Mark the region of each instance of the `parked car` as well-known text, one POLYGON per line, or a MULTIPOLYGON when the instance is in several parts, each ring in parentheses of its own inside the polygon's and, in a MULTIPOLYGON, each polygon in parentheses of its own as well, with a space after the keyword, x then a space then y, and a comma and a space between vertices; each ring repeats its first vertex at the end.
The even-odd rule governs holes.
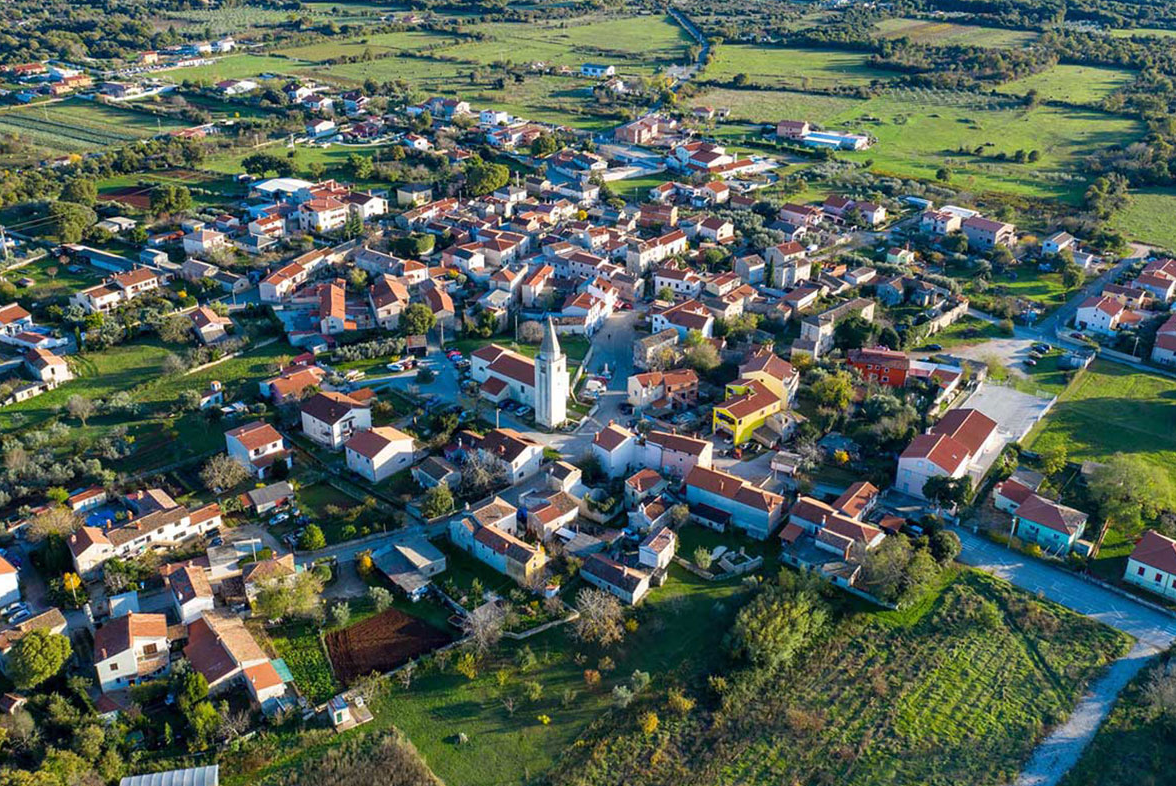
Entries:
POLYGON ((209 547, 216 547, 224 545, 224 539, 220 536, 212 538, 209 542, 209 547))
POLYGON ((937 351, 942 351, 943 348, 941 344, 935 343, 925 345, 924 349, 928 351, 939 352, 937 351))
POLYGON ((521 405, 516 410, 516 414, 522 417, 526 417, 528 415, 533 411, 531 407, 527 405, 521 405))
POLYGON ((469 360, 462 358, 455 363, 455 367, 462 370, 470 368, 472 364, 469 360))
POLYGON ((21 601, 16 601, 9 604, 2 609, 0 609, 0 614, 6 617, 22 609, 27 608, 27 605, 21 601))
POLYGON ((1044 343, 1037 343, 1032 345, 1032 349, 1038 352, 1043 353, 1049 353, 1052 349, 1051 345, 1044 343))
POLYGON ((398 363, 390 363, 386 365, 387 370, 397 373, 401 372, 405 370, 405 368, 402 364, 397 362, 398 363))
POLYGON ((634 406, 627 402, 622 402, 619 407, 621 413, 627 415, 631 415, 634 411, 634 406))
POLYGON ((32 617, 32 613, 26 608, 22 608, 15 613, 7 620, 11 624, 17 624, 26 620, 32 617))
POLYGON ((285 512, 281 512, 274 516, 269 520, 269 524, 272 526, 283 522, 289 519, 289 514, 285 512))
POLYGON ((1037 365, 1037 361, 1032 358, 1027 358, 1022 362, 1027 366, 1032 367, 1037 365))
POLYGON ((499 409, 509 412, 513 412, 517 409, 518 405, 513 399, 508 399, 508 400, 501 402, 499 406, 499 409))

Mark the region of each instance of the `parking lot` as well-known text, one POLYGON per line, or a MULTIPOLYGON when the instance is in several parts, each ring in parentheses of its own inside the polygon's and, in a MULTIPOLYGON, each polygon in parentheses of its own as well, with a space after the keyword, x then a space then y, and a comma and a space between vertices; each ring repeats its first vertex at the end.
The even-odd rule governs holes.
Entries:
POLYGON ((1054 400, 1025 393, 1012 388, 983 381, 961 406, 975 409, 997 422, 1000 438, 999 442, 974 461, 970 473, 977 482, 984 475, 1006 445, 1021 440, 1028 432, 1051 408, 1054 400))

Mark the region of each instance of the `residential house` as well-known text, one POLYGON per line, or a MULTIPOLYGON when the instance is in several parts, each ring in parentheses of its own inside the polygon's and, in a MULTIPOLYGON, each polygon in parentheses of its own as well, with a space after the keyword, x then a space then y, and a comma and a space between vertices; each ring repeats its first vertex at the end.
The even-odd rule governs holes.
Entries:
POLYGON ((377 483, 397 472, 411 467, 413 459, 413 437, 390 426, 385 426, 355 433, 345 444, 345 455, 348 468, 373 483, 377 483))
POLYGON ((192 323, 192 328, 200 342, 205 345, 214 344, 228 337, 227 328, 233 324, 230 318, 221 316, 207 306, 198 306, 189 316, 192 323))
POLYGON ((35 347, 24 353, 23 363, 33 377, 42 382, 49 383, 54 387, 59 384, 73 379, 73 375, 68 364, 65 359, 46 349, 35 347))
POLYGON ((21 600, 18 571, 4 556, 0 556, 0 609, 21 600))
POLYGON ((338 392, 319 392, 304 402, 301 407, 301 420, 303 432, 312 440, 333 450, 339 450, 357 432, 371 429, 371 414, 369 404, 338 392))
POLYGON ((630 567, 601 554, 592 554, 581 566, 579 574, 585 581, 615 596, 624 602, 631 605, 639 603, 650 589, 650 575, 645 571, 630 567))
POLYGON ((672 560, 677 547, 677 537, 675 532, 667 526, 663 525, 652 529, 639 545, 638 552, 638 561, 642 567, 655 571, 667 569, 672 560))
POLYGON ((460 469, 455 465, 440 456, 431 456, 412 468, 411 473, 415 481, 425 489, 431 488, 444 483, 451 488, 456 488, 461 478, 460 469))
POLYGON ((1048 553, 1057 555, 1068 554, 1083 534, 1088 517, 1085 513, 1034 494, 1017 507, 1013 517, 1015 536, 1028 543, 1035 543, 1048 553))
POLYGON ((691 407, 697 402, 699 381, 697 374, 691 369, 681 369, 662 372, 647 372, 629 377, 627 384, 628 402, 635 407, 657 410, 668 409, 683 409, 691 407))
POLYGON ((140 554, 149 548, 174 545, 198 536, 222 523, 220 507, 215 502, 190 511, 186 506, 179 505, 160 489, 152 489, 147 492, 139 492, 126 498, 130 516, 123 521, 108 521, 103 527, 82 526, 69 535, 66 544, 70 551, 76 572, 83 577, 93 577, 105 562, 112 557, 126 558, 140 554))
POLYGON ((512 578, 520 584, 528 584, 540 577, 547 559, 541 546, 534 546, 517 537, 517 511, 513 506, 496 497, 488 503, 451 519, 448 528, 450 540, 456 545, 499 572, 512 578))
POLYGON ((967 474, 971 464, 998 443, 997 423, 977 410, 968 408, 952 409, 925 434, 917 435, 899 457, 896 484, 898 491, 924 499, 924 486, 930 478, 938 476, 961 478, 967 474))
POLYGON ((213 592, 204 569, 198 566, 189 564, 166 575, 166 583, 172 599, 172 604, 182 624, 189 625, 201 616, 203 612, 212 610, 214 606, 213 592))
POLYGON ((635 458, 638 465, 653 469, 662 474, 676 478, 686 477, 695 466, 711 468, 713 460, 713 446, 710 441, 670 432, 654 430, 647 433, 636 453, 635 458))
POLYGON ((223 610, 207 611, 188 628, 189 643, 184 649, 184 653, 194 670, 202 674, 208 682, 210 694, 217 695, 243 682, 254 703, 266 710, 285 695, 286 687, 274 666, 238 616, 223 610))
POLYGON ((1124 581, 1168 599, 1176 599, 1176 540, 1149 529, 1144 532, 1137 542, 1127 561, 1123 577, 1124 581))
POLYGON ((961 228, 968 240, 970 248, 983 249, 990 249, 998 245, 1013 246, 1016 242, 1015 225, 985 218, 978 216, 973 216, 962 221, 961 228))
POLYGON ((281 462, 290 468, 292 461, 291 455, 285 444, 282 435, 270 425, 261 421, 256 421, 233 428, 225 433, 227 453, 231 457, 260 479, 268 477, 275 462, 281 462))
POLYGON ((1076 327, 1105 335, 1113 335, 1117 330, 1124 315, 1127 311, 1120 301, 1108 296, 1094 295, 1085 299, 1076 311, 1074 319, 1076 327))
POLYGON ((691 506, 705 506, 720 511, 728 517, 730 524, 744 530, 750 537, 761 540, 766 539, 780 522, 784 512, 783 497, 756 487, 742 479, 721 471, 695 466, 690 470, 685 479, 686 499, 691 506))
POLYGON ((166 672, 170 664, 166 617, 162 614, 131 613, 111 620, 94 631, 93 662, 99 685, 103 692, 120 690, 166 672))
POLYGON ((256 515, 262 515, 293 502, 295 498, 295 492, 291 485, 284 480, 257 488, 251 489, 240 496, 241 500, 246 509, 250 510, 256 515))
POLYGON ((606 476, 616 478, 627 475, 636 460, 637 438, 634 433, 620 425, 610 422, 595 434, 592 444, 593 454, 597 457, 606 476))
POLYGON ((513 485, 533 475, 539 471, 543 456, 543 446, 513 429, 507 428, 497 428, 488 432, 477 445, 478 451, 484 458, 495 461, 504 469, 507 481, 513 485))

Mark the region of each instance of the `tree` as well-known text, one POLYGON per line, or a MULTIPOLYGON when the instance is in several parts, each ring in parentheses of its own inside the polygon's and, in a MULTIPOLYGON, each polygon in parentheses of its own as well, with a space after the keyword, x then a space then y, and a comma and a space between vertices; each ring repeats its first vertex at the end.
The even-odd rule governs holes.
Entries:
POLYGON ((421 506, 421 513, 428 519, 434 519, 447 514, 453 510, 454 501, 452 493, 446 483, 441 483, 425 491, 421 506))
POLYGON ((955 560, 962 551, 962 545, 959 537, 956 533, 946 529, 940 529, 931 536, 929 546, 933 557, 941 564, 946 564, 955 560))
POLYGON ((183 373, 186 369, 186 365, 182 358, 174 353, 170 353, 164 359, 161 370, 166 376, 174 376, 183 373))
POLYGON ((35 515, 29 522, 26 529, 27 537, 34 542, 40 542, 52 536, 64 537, 71 533, 81 525, 82 520, 72 509, 62 506, 53 506, 35 515))
POLYGON ((701 373, 708 373, 721 366, 721 360, 718 351, 712 343, 706 342, 688 348, 685 352, 685 359, 688 366, 701 373))
POLYGON ((690 517, 690 511, 688 506, 684 503, 679 503, 670 508, 670 513, 671 521, 675 528, 680 528, 688 522, 690 517))
POLYGON ((1084 282, 1084 275, 1082 269, 1076 264, 1068 264, 1063 266, 1062 271, 1062 277, 1063 285, 1067 291, 1075 289, 1084 282))
POLYGON ((315 572, 310 570, 297 574, 291 581, 278 578, 262 581, 253 604, 254 610, 262 619, 271 620, 287 617, 320 618, 321 612, 323 581, 315 572))
POLYGON ((200 472, 200 478, 206 489, 219 494, 244 482, 251 476, 249 471, 241 464, 227 454, 222 453, 215 456, 204 464, 200 472))
POLYGON ((1113 523, 1123 528, 1126 533, 1133 534, 1141 528, 1143 518, 1155 518, 1160 510, 1172 508, 1173 488, 1167 473, 1160 467, 1150 463, 1135 455, 1117 453, 1093 472, 1088 482, 1088 488, 1101 513, 1109 525, 1113 523))
POLYGON ((86 230, 97 222, 97 215, 92 209, 84 205, 65 201, 59 201, 49 204, 48 215, 53 235, 63 243, 76 243, 81 240, 86 230))
POLYGON ((188 343, 192 337, 192 323, 187 316, 176 314, 166 318, 159 324, 158 333, 161 339, 167 343, 180 344, 188 343))
POLYGON ((363 219, 357 211, 349 214, 340 231, 341 235, 347 239, 353 239, 358 237, 363 234, 364 226, 363 219))
POLYGON ((1145 687, 1144 692, 1147 703, 1160 717, 1169 728, 1176 726, 1176 671, 1173 671, 1170 665, 1156 666, 1145 687))
POLYGON ((152 189, 150 196, 150 208, 153 213, 160 214, 172 214, 181 213, 191 209, 193 205, 191 194, 187 187, 168 184, 162 184, 152 189))
POLYGON ((840 411, 846 410, 853 398, 853 386, 852 379, 846 371, 839 371, 825 376, 813 384, 811 391, 814 398, 820 405, 840 411))
POLYGON ((351 610, 348 602, 342 602, 335 605, 331 610, 331 616, 332 624, 337 627, 345 627, 350 620, 351 616, 351 610))
POLYGON ((71 655, 72 650, 69 638, 46 629, 37 628, 28 632, 15 644, 7 657, 7 674, 17 687, 26 690, 34 688, 59 673, 71 655))
POLYGON ((775 670, 788 666, 805 646, 824 629, 828 619, 828 609, 818 597, 807 591, 794 592, 778 584, 768 584, 755 597, 740 610, 729 634, 728 647, 734 657, 744 659, 758 666, 775 670))
POLYGON ((966 503, 971 491, 971 482, 968 476, 957 478, 942 475, 928 478, 925 482, 922 491, 925 498, 934 501, 938 505, 951 509, 966 503))
POLYGON ((1039 451, 1040 465, 1044 474, 1048 476, 1053 476, 1065 469, 1068 462, 1068 448, 1064 442, 1054 442, 1039 451))
POLYGON ((505 165, 487 162, 475 155, 468 160, 463 168, 468 191, 474 196, 481 196, 492 192, 509 183, 510 169, 505 165))
POLYGON ((499 605, 492 603, 485 603, 478 606, 463 618, 462 627, 464 635, 470 638, 477 652, 484 653, 490 650, 500 641, 505 623, 505 612, 499 605))
POLYGON ((553 135, 545 133, 534 139, 531 145, 531 155, 537 157, 545 157, 554 153, 560 148, 559 143, 553 135))
POLYGON ((312 551, 324 548, 326 544, 325 536, 321 528, 317 525, 312 523, 306 527, 299 541, 299 549, 306 551, 312 551))
POLYGON ((371 177, 374 172, 374 166, 370 157, 357 153, 351 153, 348 158, 348 162, 355 177, 359 179, 367 179, 371 177))
POLYGON ((87 206, 92 206, 97 202, 98 194, 96 183, 92 178, 79 176, 73 178, 66 182, 59 198, 62 201, 75 203, 87 206))
POLYGON ((383 587, 375 586, 371 586, 368 591, 368 595, 377 613, 381 613, 391 607, 394 602, 394 597, 391 591, 383 587))
POLYGON ((542 326, 538 321, 532 320, 523 321, 519 326, 519 340, 531 344, 539 344, 542 340, 544 331, 542 326))
POLYGON ((618 600, 612 595, 596 588, 585 588, 578 592, 576 606, 580 616, 573 622, 573 631, 577 637, 586 642, 594 642, 603 647, 619 641, 623 638, 623 610, 618 600))
POLYGON ((735 75, 732 82, 735 87, 741 87, 746 86, 749 82, 749 78, 748 74, 744 72, 740 72, 735 75))
POLYGON ((659 725, 659 718, 655 711, 648 711, 639 716, 638 723, 640 729, 645 736, 650 736, 655 733, 659 725))
POLYGON ((455 665, 455 670, 460 674, 464 676, 471 681, 477 678, 477 661, 473 652, 466 651, 459 656, 455 665))
POLYGON ((672 288, 667 285, 661 287, 657 292, 657 299, 662 301, 673 302, 675 298, 674 292, 672 288))
POLYGON ((696 565, 703 570, 709 570, 712 564, 712 556, 710 550, 700 545, 694 552, 693 559, 696 565))
POLYGON ((401 326, 406 335, 419 335, 426 334, 436 323, 436 316, 429 307, 422 303, 412 303, 405 308, 400 317, 401 326))
POLYGON ((837 348, 843 349, 866 347, 873 343, 876 328, 871 322, 859 314, 853 314, 839 321, 834 328, 834 343, 837 348))

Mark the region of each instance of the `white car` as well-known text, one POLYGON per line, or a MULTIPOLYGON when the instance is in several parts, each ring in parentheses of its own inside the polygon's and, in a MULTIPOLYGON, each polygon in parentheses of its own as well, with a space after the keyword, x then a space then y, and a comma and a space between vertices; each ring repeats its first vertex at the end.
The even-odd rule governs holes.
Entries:
POLYGON ((387 370, 398 373, 404 371, 403 365, 399 363, 390 363, 386 365, 387 370))
POLYGON ((289 513, 283 512, 276 515, 270 519, 269 524, 273 525, 281 523, 285 521, 289 518, 289 513))

